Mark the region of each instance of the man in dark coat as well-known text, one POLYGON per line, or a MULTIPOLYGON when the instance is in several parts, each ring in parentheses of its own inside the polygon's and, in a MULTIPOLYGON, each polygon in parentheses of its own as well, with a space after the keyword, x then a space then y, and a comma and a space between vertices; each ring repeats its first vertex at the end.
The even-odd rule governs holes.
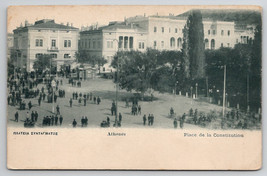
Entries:
POLYGON ((15 114, 15 121, 18 122, 19 115, 17 110, 17 112, 15 114))
POLYGON ((63 119, 62 115, 60 115, 59 121, 60 123, 60 127, 62 125, 63 119))
POLYGON ((55 124, 57 127, 58 121, 58 116, 56 114, 55 119, 55 124))
POLYGON ((74 119, 72 124, 74 128, 76 127, 77 123, 75 119, 74 119))
POLYGON ((146 125, 146 121, 147 119, 145 114, 143 117, 143 123, 144 127, 146 125))
POLYGON ((70 103, 70 107, 72 107, 72 98, 70 98, 69 103, 70 103))

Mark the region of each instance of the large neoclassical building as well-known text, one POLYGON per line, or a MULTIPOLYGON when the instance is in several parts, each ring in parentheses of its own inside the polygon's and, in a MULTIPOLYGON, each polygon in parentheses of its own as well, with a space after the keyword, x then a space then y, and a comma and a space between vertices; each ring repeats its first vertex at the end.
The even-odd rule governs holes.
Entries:
MULTIPOLYGON (((145 51, 146 48, 152 48, 160 50, 181 50, 183 41, 183 29, 188 19, 180 17, 176 17, 172 15, 168 16, 147 16, 136 16, 125 19, 124 22, 110 22, 109 25, 100 27, 94 26, 83 28, 80 33, 79 50, 84 50, 95 56, 105 57, 109 62, 105 66, 107 68, 117 50, 136 50, 145 51)), ((253 40, 254 36, 253 32, 256 27, 243 25, 242 28, 236 26, 234 22, 224 21, 214 21, 207 19, 203 19, 205 49, 217 49, 221 47, 229 47, 233 48, 235 44, 242 43, 246 44, 253 40)))
POLYGON ((18 67, 24 68, 28 71, 32 71, 34 61, 41 55, 46 54, 50 54, 54 59, 58 69, 60 65, 67 64, 71 63, 75 58, 75 53, 78 49, 78 45, 79 29, 74 27, 70 24, 65 25, 61 24, 57 24, 54 20, 45 19, 34 22, 34 24, 29 24, 26 20, 24 26, 21 26, 14 30, 14 44, 13 49, 17 56, 17 62, 14 64, 18 67))

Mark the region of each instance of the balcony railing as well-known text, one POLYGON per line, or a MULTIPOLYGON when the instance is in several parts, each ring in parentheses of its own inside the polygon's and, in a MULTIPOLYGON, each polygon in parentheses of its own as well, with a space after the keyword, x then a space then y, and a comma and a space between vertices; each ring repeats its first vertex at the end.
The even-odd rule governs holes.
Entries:
POLYGON ((47 49, 49 53, 50 52, 58 52, 58 50, 59 52, 58 47, 52 47, 47 49))

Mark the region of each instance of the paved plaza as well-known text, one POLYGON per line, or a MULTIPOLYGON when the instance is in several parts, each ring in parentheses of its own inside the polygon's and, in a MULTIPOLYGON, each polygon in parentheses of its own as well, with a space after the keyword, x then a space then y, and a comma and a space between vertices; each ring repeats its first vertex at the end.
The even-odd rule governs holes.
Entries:
MULTIPOLYGON (((58 98, 56 103, 54 103, 54 110, 56 113, 56 106, 59 105, 60 109, 60 113, 63 117, 63 122, 61 127, 72 127, 73 118, 77 120, 77 127, 81 127, 81 120, 82 116, 87 116, 88 120, 88 124, 87 128, 96 128, 100 127, 100 123, 109 116, 112 125, 115 121, 115 116, 111 116, 111 105, 116 96, 116 86, 112 80, 99 78, 91 79, 82 82, 82 87, 74 87, 70 84, 68 84, 68 80, 64 78, 58 78, 63 80, 63 85, 59 85, 59 89, 65 90, 66 94, 65 98, 58 98), (93 101, 88 100, 86 106, 84 106, 83 101, 79 105, 78 100, 73 100, 73 104, 70 108, 69 100, 72 96, 72 92, 85 93, 93 92, 93 96, 98 96, 102 99, 100 105, 94 104, 93 101)), ((141 115, 135 116, 131 114, 131 107, 126 108, 125 102, 121 101, 118 102, 118 112, 121 112, 122 116, 122 127, 133 128, 173 128, 173 119, 169 117, 170 109, 172 106, 177 116, 182 116, 185 112, 187 115, 190 108, 191 108, 200 110, 207 113, 213 110, 221 110, 220 106, 198 101, 182 96, 165 93, 166 94, 161 94, 154 92, 153 94, 157 100, 150 102, 138 101, 142 108, 141 115), (153 126, 143 126, 143 115, 153 114, 155 118, 153 126)), ((31 101, 33 106, 30 112, 27 107, 26 110, 19 110, 17 106, 8 106, 8 124, 11 126, 23 127, 27 112, 31 113, 31 111, 37 111, 39 115, 34 127, 42 127, 42 120, 44 116, 52 115, 52 103, 47 103, 47 100, 41 102, 41 106, 38 106, 38 97, 35 98, 25 99, 26 105, 31 101), (14 115, 17 110, 19 113, 19 122, 14 121, 14 115)), ((119 99, 132 96, 132 93, 123 90, 119 90, 119 99)), ((201 128, 198 126, 186 123, 185 123, 183 128, 201 128)), ((45 87, 45 84, 39 84, 37 88, 45 87)))

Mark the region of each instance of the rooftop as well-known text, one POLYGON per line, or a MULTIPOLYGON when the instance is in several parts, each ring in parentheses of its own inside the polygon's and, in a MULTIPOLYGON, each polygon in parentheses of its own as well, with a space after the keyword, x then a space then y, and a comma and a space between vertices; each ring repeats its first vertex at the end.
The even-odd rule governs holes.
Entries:
POLYGON ((34 25, 28 24, 25 22, 25 26, 23 28, 22 26, 17 28, 17 29, 14 30, 14 32, 17 31, 31 29, 56 29, 73 30, 78 30, 78 28, 76 28, 71 25, 67 24, 68 25, 60 24, 55 23, 55 21, 51 19, 44 19, 42 20, 36 21, 34 25))

